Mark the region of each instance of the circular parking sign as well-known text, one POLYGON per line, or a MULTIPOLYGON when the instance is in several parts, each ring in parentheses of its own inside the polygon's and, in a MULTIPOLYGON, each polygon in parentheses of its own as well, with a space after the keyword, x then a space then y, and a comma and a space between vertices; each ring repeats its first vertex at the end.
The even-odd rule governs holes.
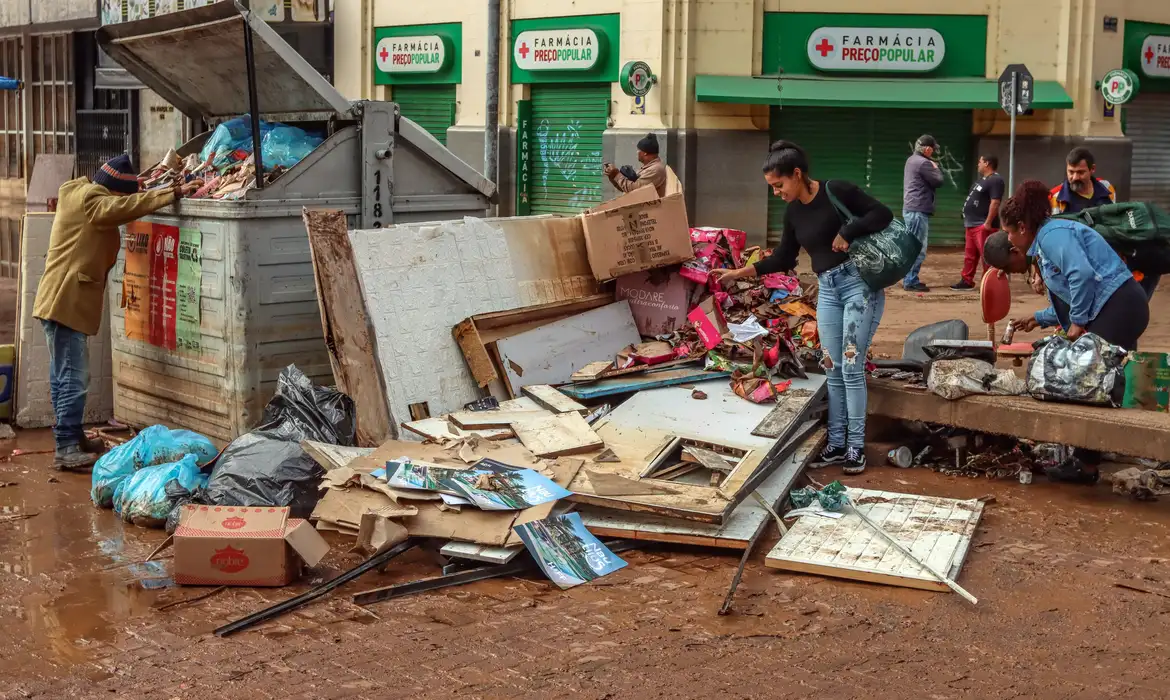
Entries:
POLYGON ((619 81, 624 94, 635 97, 644 97, 650 90, 655 80, 648 64, 642 61, 630 61, 624 65, 621 71, 619 81))
POLYGON ((1139 88, 1139 80, 1136 74, 1126 69, 1116 69, 1108 72, 1101 81, 1101 92, 1106 102, 1116 105, 1124 104, 1132 100, 1139 88))

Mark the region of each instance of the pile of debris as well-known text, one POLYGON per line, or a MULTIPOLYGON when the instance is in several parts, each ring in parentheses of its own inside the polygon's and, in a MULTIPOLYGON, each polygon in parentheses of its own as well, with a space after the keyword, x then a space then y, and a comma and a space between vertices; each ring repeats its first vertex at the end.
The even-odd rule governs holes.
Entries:
MULTIPOLYGON (((251 123, 246 115, 218 125, 198 154, 192 153, 184 157, 170 149, 162 160, 148 171, 142 186, 147 190, 173 187, 177 184, 196 182, 201 187, 188 198, 233 200, 242 198, 248 190, 256 187, 256 172, 251 123)), ((261 155, 264 167, 264 184, 270 184, 295 165, 322 142, 322 138, 291 125, 261 121, 261 155)))

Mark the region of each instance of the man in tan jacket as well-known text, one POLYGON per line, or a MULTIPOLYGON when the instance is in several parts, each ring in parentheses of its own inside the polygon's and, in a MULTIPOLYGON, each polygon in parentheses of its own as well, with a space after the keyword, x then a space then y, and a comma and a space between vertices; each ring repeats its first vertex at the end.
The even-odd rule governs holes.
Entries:
POLYGON ((641 166, 636 175, 628 176, 611 164, 605 164, 603 168, 604 173, 615 187, 625 193, 631 192, 640 187, 649 186, 655 187, 658 195, 662 197, 666 195, 667 175, 667 168, 659 157, 659 145, 655 133, 650 133, 637 143, 637 158, 641 166))
POLYGON ((54 466, 61 469, 80 469, 92 466, 101 448, 85 438, 82 423, 89 379, 87 337, 97 333, 101 322, 107 277, 116 260, 121 243, 119 227, 172 204, 177 197, 194 191, 198 183, 140 193, 138 180, 128 155, 121 155, 104 164, 91 180, 85 177, 74 179, 61 186, 43 275, 37 290, 33 316, 42 322, 48 344, 50 365, 50 392, 56 418, 54 466))

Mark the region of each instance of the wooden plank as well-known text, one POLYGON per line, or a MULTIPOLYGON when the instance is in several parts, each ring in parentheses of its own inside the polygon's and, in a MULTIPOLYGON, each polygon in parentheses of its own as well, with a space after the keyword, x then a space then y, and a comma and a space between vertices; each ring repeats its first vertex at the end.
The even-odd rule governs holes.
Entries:
POLYGON ((1131 456, 1162 460, 1170 451, 1170 414, 1151 411, 1118 409, 1039 401, 1027 397, 1005 396, 972 396, 950 401, 929 392, 914 390, 891 380, 870 379, 868 383, 868 413, 901 419, 930 422, 1035 441, 1055 443, 1131 456))
POLYGON ((784 430, 795 420, 804 407, 806 402, 799 397, 781 395, 772 411, 753 429, 752 434, 763 437, 779 438, 784 430))
POLYGON ((543 408, 556 413, 576 412, 580 413, 588 410, 586 407, 549 385, 529 385, 522 388, 523 393, 532 399, 543 408))
POLYGON ((730 473, 734 465, 740 460, 729 461, 728 457, 707 449, 691 445, 683 446, 683 451, 682 460, 688 461, 698 462, 708 469, 719 472, 730 473))
POLYGON ((569 379, 573 382, 590 382, 595 381, 600 378, 603 373, 613 367, 613 360, 608 361, 599 361, 591 362, 581 369, 574 372, 569 379))
POLYGON ((641 342, 628 302, 624 300, 541 326, 529 331, 497 340, 495 345, 499 354, 505 382, 514 396, 520 386, 535 384, 557 385, 567 383, 575 370, 591 361, 612 356, 627 346, 641 342))
MULTIPOLYGON (((580 506, 578 509, 587 528, 597 536, 644 540, 743 550, 756 532, 770 520, 769 513, 754 499, 747 499, 732 511, 724 524, 718 525, 590 506, 580 506)), ((826 433, 824 429, 819 429, 812 435, 802 440, 794 453, 769 476, 757 491, 775 509, 787 495, 799 476, 823 446, 826 433)))
POLYGON ((448 415, 448 419, 458 428, 465 430, 503 429, 511 429, 513 424, 553 415, 543 410, 489 410, 487 411, 458 411, 448 415))
MULTIPOLYGON (((628 393, 685 384, 690 384, 729 377, 730 372, 720 372, 706 371, 699 367, 682 367, 646 372, 626 377, 604 379, 588 384, 580 383, 560 387, 561 392, 577 400, 591 400, 613 395, 628 393)), ((686 400, 695 401, 688 396, 686 400)))
POLYGON ((565 413, 524 419, 512 423, 512 429, 523 445, 536 456, 548 458, 567 455, 574 455, 597 450, 603 447, 604 443, 579 413, 565 413))
MULTIPOLYGON (((766 565, 773 568, 928 590, 950 591, 948 587, 920 565, 904 555, 854 513, 849 512, 837 519, 808 516, 801 517, 766 557, 766 565)), ((963 501, 946 498, 850 488, 849 495, 856 509, 867 516, 914 554, 936 570, 957 575, 982 513, 983 504, 976 500, 963 501)))
POLYGON ((586 469, 585 472, 594 491, 597 495, 610 496, 677 493, 674 489, 643 479, 636 480, 605 472, 598 472, 586 469))
MULTIPOLYGON (((696 386, 710 397, 702 401, 691 399, 690 388, 670 387, 638 392, 594 425, 594 430, 618 458, 618 462, 590 464, 590 470, 610 472, 631 479, 641 478, 671 442, 682 438, 698 444, 715 444, 742 451, 746 454, 719 487, 670 481, 677 494, 616 497, 601 496, 594 492, 585 475, 578 475, 569 489, 575 494, 568 500, 612 509, 655 514, 701 522, 721 524, 755 487, 752 478, 765 479, 786 457, 784 449, 795 449, 796 441, 782 444, 777 440, 755 436, 749 432, 772 410, 770 406, 752 403, 736 395, 726 380, 706 381, 696 386)), ((792 381, 794 389, 807 391, 810 403, 824 391, 825 378, 822 374, 792 381)))
POLYGON ((462 437, 475 435, 487 440, 500 440, 512 438, 514 434, 510 428, 469 430, 464 430, 453 426, 446 418, 432 418, 408 422, 401 424, 406 430, 436 442, 442 442, 462 437))
POLYGON ((322 325, 334 378, 338 389, 353 399, 356 415, 357 441, 360 446, 374 447, 386 440, 398 438, 397 426, 391 414, 384 390, 385 384, 377 354, 374 332, 367 311, 348 231, 344 212, 337 210, 314 210, 304 209, 303 218, 308 234, 314 278, 322 325))
POLYGON ((451 558, 467 559, 497 564, 504 564, 509 562, 524 550, 523 545, 508 547, 495 547, 466 542, 451 541, 439 549, 441 555, 451 558))

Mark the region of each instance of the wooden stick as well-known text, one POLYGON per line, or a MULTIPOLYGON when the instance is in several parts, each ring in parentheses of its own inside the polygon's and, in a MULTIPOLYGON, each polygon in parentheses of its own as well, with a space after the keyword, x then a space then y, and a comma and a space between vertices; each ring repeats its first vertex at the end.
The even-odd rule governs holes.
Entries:
POLYGON ((782 519, 776 512, 758 492, 752 492, 752 495, 760 505, 764 507, 767 511, 774 519, 779 529, 781 536, 787 535, 788 529, 782 520, 782 519))
POLYGON ((170 535, 149 554, 144 561, 149 562, 155 557, 172 545, 174 540, 174 536, 170 535))
POLYGON ((905 556, 915 562, 954 591, 973 604, 977 604, 979 600, 948 577, 936 571, 912 553, 898 541, 856 507, 851 504, 853 512, 905 556))

